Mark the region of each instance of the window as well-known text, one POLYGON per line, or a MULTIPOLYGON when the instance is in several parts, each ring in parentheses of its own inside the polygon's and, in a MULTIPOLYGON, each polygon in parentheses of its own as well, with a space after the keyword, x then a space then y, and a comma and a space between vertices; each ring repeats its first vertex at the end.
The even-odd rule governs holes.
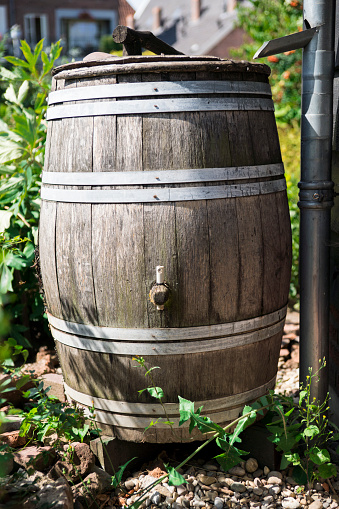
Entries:
POLYGON ((47 21, 47 15, 43 14, 35 15, 37 14, 26 14, 24 17, 24 36, 26 40, 29 45, 33 46, 40 40, 44 38, 46 43, 48 38, 47 21))

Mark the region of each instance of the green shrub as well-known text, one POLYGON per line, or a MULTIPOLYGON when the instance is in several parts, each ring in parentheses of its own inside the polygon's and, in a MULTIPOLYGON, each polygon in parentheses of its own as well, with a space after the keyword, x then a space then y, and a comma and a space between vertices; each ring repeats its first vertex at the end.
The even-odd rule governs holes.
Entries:
POLYGON ((18 342, 26 346, 30 345, 31 330, 35 329, 41 320, 44 310, 32 264, 34 260, 34 247, 37 241, 38 223, 40 208, 40 184, 45 152, 46 128, 45 114, 47 106, 46 99, 51 83, 50 72, 61 51, 60 43, 52 44, 48 55, 43 49, 42 39, 36 46, 33 52, 25 41, 21 41, 21 49, 25 59, 6 57, 7 62, 13 66, 9 69, 0 65, 0 78, 5 91, 0 99, 2 116, 0 123, 0 232, 4 241, 17 238, 25 239, 25 243, 18 244, 16 253, 4 258, 0 270, 0 289, 2 295, 10 294, 12 298, 7 302, 6 307, 13 320, 10 333, 18 342))
MULTIPOLYGON (((235 57, 247 60, 252 60, 255 53, 264 42, 290 34, 302 29, 303 18, 302 13, 302 2, 298 0, 265 0, 265 2, 258 0, 250 0, 252 6, 248 7, 240 6, 238 10, 238 23, 245 31, 248 36, 247 41, 238 49, 231 51, 235 57)), ((277 121, 286 124, 290 124, 296 121, 300 121, 301 111, 301 49, 294 51, 288 51, 282 54, 256 60, 270 65, 271 71, 270 81, 275 105, 275 112, 277 121)))

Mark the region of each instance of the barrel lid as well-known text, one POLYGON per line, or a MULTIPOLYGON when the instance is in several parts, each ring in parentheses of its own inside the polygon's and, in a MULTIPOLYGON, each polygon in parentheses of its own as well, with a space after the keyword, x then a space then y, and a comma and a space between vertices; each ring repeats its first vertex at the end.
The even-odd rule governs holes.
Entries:
POLYGON ((56 79, 67 79, 99 76, 111 74, 124 74, 148 72, 152 73, 169 72, 219 71, 240 72, 251 72, 269 75, 270 69, 268 65, 243 61, 236 61, 210 56, 165 55, 136 55, 119 57, 107 54, 107 57, 97 59, 93 53, 93 61, 90 54, 81 61, 68 63, 54 68, 52 72, 56 79))

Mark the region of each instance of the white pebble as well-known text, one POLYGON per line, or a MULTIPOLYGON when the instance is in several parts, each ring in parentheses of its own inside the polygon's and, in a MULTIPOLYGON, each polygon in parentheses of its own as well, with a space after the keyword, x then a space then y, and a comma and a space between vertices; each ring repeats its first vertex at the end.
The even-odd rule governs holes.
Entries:
POLYGON ((300 506, 300 501, 291 497, 288 497, 282 500, 282 504, 283 508, 288 509, 298 509, 300 506))

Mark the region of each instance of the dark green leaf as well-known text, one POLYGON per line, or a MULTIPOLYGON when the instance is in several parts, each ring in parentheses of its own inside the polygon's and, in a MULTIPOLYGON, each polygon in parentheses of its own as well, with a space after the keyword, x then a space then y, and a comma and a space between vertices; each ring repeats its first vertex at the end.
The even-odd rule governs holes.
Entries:
MULTIPOLYGON (((19 389, 20 389, 29 381, 31 377, 29 375, 25 375, 21 377, 16 384, 16 388, 19 389)), ((28 353, 26 349, 27 355, 28 353)))
POLYGON ((293 468, 292 478, 300 485, 305 485, 307 482, 307 475, 305 471, 299 466, 297 466, 293 468))
POLYGON ((222 427, 212 421, 209 417, 205 416, 201 416, 196 414, 192 414, 191 417, 191 421, 195 423, 195 424, 202 433, 216 432, 218 433, 222 436, 224 435, 224 431, 222 427))
POLYGON ((128 461, 123 465, 119 467, 118 471, 116 473, 112 478, 112 482, 111 483, 113 487, 113 488, 117 488, 120 483, 124 472, 129 463, 131 463, 137 457, 134 457, 128 461))
POLYGON ((331 463, 324 463, 326 464, 319 465, 318 468, 319 473, 322 478, 327 479, 333 476, 336 476, 336 472, 337 473, 335 465, 331 463))

